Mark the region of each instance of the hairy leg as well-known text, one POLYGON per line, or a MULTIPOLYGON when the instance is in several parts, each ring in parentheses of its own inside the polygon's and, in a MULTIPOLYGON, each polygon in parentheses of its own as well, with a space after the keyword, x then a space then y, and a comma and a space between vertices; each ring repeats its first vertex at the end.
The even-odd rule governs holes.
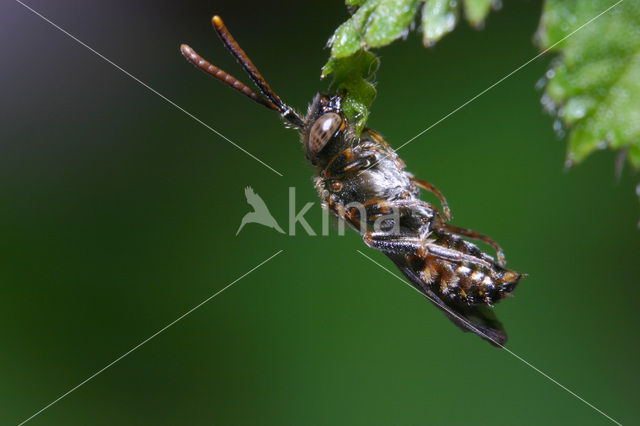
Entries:
POLYGON ((473 239, 482 241, 488 244, 494 248, 496 252, 497 256, 498 264, 504 267, 506 263, 504 252, 499 244, 490 238, 473 230, 462 228, 445 223, 438 223, 438 228, 446 231, 450 233, 458 236, 465 237, 473 239))
POLYGON ((418 186, 418 187, 430 192, 437 196, 440 201, 443 209, 443 213, 447 221, 451 220, 452 216, 451 215, 451 211, 445 198, 443 194, 432 184, 423 180, 416 178, 412 176, 411 178, 412 182, 418 186))
POLYGON ((379 232, 369 231, 363 237, 364 242, 369 246, 384 252, 404 253, 409 254, 418 253, 424 255, 430 255, 440 259, 458 263, 461 262, 467 262, 484 266, 490 268, 491 264, 489 261, 467 254, 435 244, 416 235, 406 234, 394 235, 384 232, 379 232))

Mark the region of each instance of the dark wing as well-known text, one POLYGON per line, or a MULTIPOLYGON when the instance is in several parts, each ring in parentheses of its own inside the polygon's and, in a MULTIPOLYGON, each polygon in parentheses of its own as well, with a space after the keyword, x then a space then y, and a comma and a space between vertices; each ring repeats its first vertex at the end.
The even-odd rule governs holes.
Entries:
POLYGON ((452 301, 447 301, 443 300, 427 286, 419 277, 417 273, 411 269, 404 256, 389 253, 385 253, 408 279, 414 287, 426 296, 428 300, 444 313, 454 324, 464 331, 474 333, 494 346, 499 347, 503 346, 507 341, 507 335, 501 323, 497 318, 492 309, 486 306, 471 306, 452 301))

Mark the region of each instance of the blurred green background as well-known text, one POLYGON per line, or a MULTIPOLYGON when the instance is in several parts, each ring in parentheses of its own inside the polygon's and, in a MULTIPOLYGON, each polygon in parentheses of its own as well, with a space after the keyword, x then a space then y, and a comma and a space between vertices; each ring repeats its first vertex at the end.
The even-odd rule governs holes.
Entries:
MULTIPOLYGON (((194 69, 178 54, 179 43, 186 42, 219 66, 246 80, 211 28, 210 17, 218 13, 284 101, 302 110, 329 83, 319 81, 320 68, 329 54, 324 42, 347 15, 342 2, 100 1, 93 2, 29 0, 29 5, 284 174, 279 177, 17 3, 9 0, 0 5, 1 94, 0 99, 0 424, 17 424, 282 248, 283 253, 32 420, 32 424, 275 424, 608 424, 607 419, 504 351, 497 350, 473 335, 462 333, 424 299, 356 252, 356 248, 391 268, 384 255, 366 248, 355 233, 325 237, 287 236, 257 225, 248 225, 235 237, 241 217, 250 210, 242 190, 249 184, 263 197, 282 226, 287 227, 288 187, 297 187, 297 203, 316 202, 306 218, 318 232, 322 215, 296 133, 283 127, 274 113, 256 105, 194 69)), ((456 224, 486 233, 504 245, 510 267, 529 274, 511 298, 495 309, 510 334, 509 348, 623 424, 638 421, 640 256, 639 210, 634 188, 638 178, 627 169, 619 181, 614 178, 614 153, 600 151, 574 170, 563 171, 565 145, 552 131, 552 120, 543 113, 535 85, 552 58, 537 60, 400 151, 412 173, 437 185, 449 199, 456 224)), ((540 16, 541 2, 508 1, 501 11, 491 14, 484 30, 476 31, 463 24, 433 49, 424 49, 417 34, 380 51, 378 94, 369 123, 396 147, 538 53, 531 41, 540 16)))

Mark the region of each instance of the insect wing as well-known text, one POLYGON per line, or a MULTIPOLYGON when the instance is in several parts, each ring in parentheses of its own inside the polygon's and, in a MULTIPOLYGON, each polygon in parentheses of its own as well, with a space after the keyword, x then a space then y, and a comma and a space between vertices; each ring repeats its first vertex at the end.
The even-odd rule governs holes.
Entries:
POLYGON ((501 323, 497 318, 491 308, 484 306, 471 306, 452 301, 446 301, 442 299, 434 292, 421 280, 419 276, 408 264, 405 256, 389 253, 385 253, 395 264, 416 289, 426 296, 428 300, 444 313, 452 322, 462 330, 466 332, 472 332, 496 347, 500 347, 506 343, 507 339, 507 335, 501 323))

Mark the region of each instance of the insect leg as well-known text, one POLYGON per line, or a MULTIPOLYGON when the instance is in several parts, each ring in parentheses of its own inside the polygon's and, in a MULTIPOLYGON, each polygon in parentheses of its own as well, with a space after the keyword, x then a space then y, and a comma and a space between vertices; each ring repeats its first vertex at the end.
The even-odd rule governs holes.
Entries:
POLYGON ((369 246, 384 252, 396 253, 429 255, 444 260, 457 263, 466 262, 479 265, 490 268, 491 264, 489 261, 467 254, 435 244, 430 240, 425 241, 419 236, 408 234, 395 235, 384 232, 369 231, 363 237, 364 242, 369 246))
POLYGON ((426 254, 432 255, 441 259, 456 262, 467 262, 484 266, 488 268, 491 268, 491 263, 485 260, 479 258, 475 256, 463 253, 459 251, 451 249, 435 244, 431 243, 427 243, 424 247, 424 251, 426 251, 426 254))
POLYGON ((368 246, 384 252, 414 254, 423 244, 422 240, 417 236, 403 235, 395 235, 384 232, 369 231, 363 237, 364 241, 368 246))
POLYGON ((451 211, 446 200, 444 196, 433 184, 411 176, 411 180, 419 187, 425 190, 433 193, 440 200, 443 210, 444 215, 447 220, 451 220, 451 211))
MULTIPOLYGON (((400 213, 407 210, 418 212, 424 216, 430 218, 434 216, 434 208, 429 204, 421 200, 411 199, 402 199, 390 201, 382 199, 372 199, 362 204, 362 206, 366 215, 365 220, 370 221, 375 220, 383 216, 391 214, 395 208, 400 213)), ((358 209, 354 209, 354 214, 355 214, 358 209)))
POLYGON ((364 130, 363 128, 363 133, 367 133, 375 142, 381 145, 385 148, 390 149, 390 147, 386 141, 384 139, 382 135, 367 126, 365 126, 364 130))
POLYGON ((371 164, 375 164, 376 160, 375 155, 359 155, 354 152, 352 148, 347 148, 334 157, 327 166, 323 172, 325 177, 336 176, 340 176, 350 172, 358 171, 370 166, 371 164))
POLYGON ((482 241, 490 245, 495 249, 497 256, 497 260, 499 265, 504 267, 506 263, 504 252, 500 245, 489 237, 479 233, 473 230, 462 228, 451 225, 447 223, 443 223, 438 225, 440 229, 444 229, 452 234, 482 241))

